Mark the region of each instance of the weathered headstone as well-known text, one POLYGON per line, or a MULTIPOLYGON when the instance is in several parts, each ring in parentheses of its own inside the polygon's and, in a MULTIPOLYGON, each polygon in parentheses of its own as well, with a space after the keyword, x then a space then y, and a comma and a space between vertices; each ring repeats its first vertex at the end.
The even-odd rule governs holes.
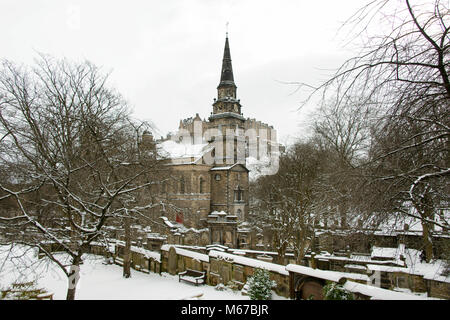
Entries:
POLYGON ((232 235, 230 231, 226 231, 225 234, 225 243, 228 244, 232 244, 232 235))
POLYGON ((226 284, 231 280, 230 277, 230 270, 229 266, 223 264, 221 270, 220 275, 224 284, 226 284))
POLYGON ((219 271, 219 262, 217 260, 213 259, 211 261, 211 272, 216 273, 220 272, 219 271))
POLYGON ((245 281, 244 277, 244 273, 241 267, 235 267, 233 273, 233 279, 240 282, 244 282, 245 281))
POLYGON ((192 262, 192 266, 191 268, 198 271, 202 271, 202 266, 200 261, 196 259, 193 259, 192 262))
POLYGON ((177 274, 177 255, 176 250, 174 247, 170 247, 169 251, 168 260, 168 270, 169 274, 173 275, 177 274))

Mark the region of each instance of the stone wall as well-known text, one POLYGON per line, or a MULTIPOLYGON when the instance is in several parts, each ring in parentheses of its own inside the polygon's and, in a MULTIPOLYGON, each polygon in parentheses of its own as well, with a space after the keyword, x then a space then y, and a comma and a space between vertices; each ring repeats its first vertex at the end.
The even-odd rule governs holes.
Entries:
MULTIPOLYGON (((206 272, 206 281, 208 285, 215 286, 221 284, 229 285, 237 289, 241 290, 247 281, 248 277, 253 275, 255 267, 253 266, 232 262, 218 258, 214 258, 204 254, 182 252, 171 245, 170 248, 162 248, 161 255, 161 261, 162 271, 174 274, 190 269, 206 272)), ((275 291, 279 296, 289 297, 289 278, 288 274, 282 274, 269 270, 271 279, 277 283, 275 291)))
MULTIPOLYGON (((170 274, 175 275, 188 269, 205 272, 207 284, 213 286, 220 284, 224 284, 239 290, 243 288, 249 277, 252 276, 256 268, 265 263, 257 259, 252 259, 237 255, 225 254, 235 258, 234 260, 221 257, 215 257, 211 254, 206 254, 176 247, 172 245, 164 245, 161 249, 161 253, 153 252, 139 248, 133 248, 131 257, 132 261, 131 265, 134 269, 145 272, 153 272, 157 273, 166 272, 170 274)), ((409 289, 414 292, 427 292, 430 297, 445 299, 450 299, 450 287, 448 283, 434 280, 426 280, 422 276, 400 272, 384 272, 381 276, 383 281, 382 288, 393 290, 394 287, 409 289)), ((291 297, 294 283, 287 272, 275 271, 280 270, 285 266, 268 263, 268 265, 273 266, 269 271, 271 279, 278 283, 274 290, 279 295, 287 298, 291 297)), ((115 257, 115 263, 122 265, 123 250, 120 246, 116 246, 115 257)), ((364 280, 360 280, 352 280, 358 282, 365 284, 364 280)), ((349 272, 345 268, 343 272, 349 272)))
MULTIPOLYGON (((357 232, 352 232, 349 230, 339 230, 337 229, 318 232, 315 239, 318 245, 318 251, 327 251, 331 253, 341 250, 349 250, 355 252, 370 253, 372 246, 385 247, 397 247, 401 244, 405 244, 407 248, 423 250, 423 240, 420 232, 394 231, 390 234, 380 232, 376 233, 375 230, 367 231, 367 233, 357 232)), ((433 250, 434 258, 441 259, 445 259, 450 247, 450 237, 441 233, 433 234, 433 250)))
MULTIPOLYGON (((204 221, 210 211, 211 189, 210 173, 209 172, 210 166, 204 165, 198 165, 186 164, 184 165, 172 165, 173 177, 167 185, 167 197, 174 206, 180 208, 176 213, 183 213, 183 223, 186 227, 201 228, 205 227, 204 221)), ((175 215, 167 217, 173 221, 177 218, 175 215)))
POLYGON ((429 295, 433 297, 450 300, 450 287, 448 283, 444 282, 427 280, 427 286, 429 289, 429 295))
MULTIPOLYGON (((157 273, 161 273, 161 264, 160 253, 151 251, 145 249, 132 246, 131 251, 131 268, 139 271, 148 273, 151 272, 157 273)), ((124 249, 123 244, 116 243, 113 258, 115 263, 119 265, 123 265, 123 257, 124 249)))
POLYGON ((248 182, 248 171, 243 167, 238 165, 230 169, 219 170, 215 168, 211 170, 211 211, 224 211, 231 215, 236 215, 242 221, 248 218, 249 185, 248 182), (237 191, 240 187, 242 198, 241 200, 237 200, 235 196, 235 191, 237 191))

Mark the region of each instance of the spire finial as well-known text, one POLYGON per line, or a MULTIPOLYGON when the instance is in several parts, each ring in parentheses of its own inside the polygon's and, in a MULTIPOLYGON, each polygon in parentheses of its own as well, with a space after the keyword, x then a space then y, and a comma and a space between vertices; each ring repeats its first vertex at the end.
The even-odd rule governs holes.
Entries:
POLYGON ((228 29, 229 23, 227 20, 226 25, 226 36, 228 39, 228 29))

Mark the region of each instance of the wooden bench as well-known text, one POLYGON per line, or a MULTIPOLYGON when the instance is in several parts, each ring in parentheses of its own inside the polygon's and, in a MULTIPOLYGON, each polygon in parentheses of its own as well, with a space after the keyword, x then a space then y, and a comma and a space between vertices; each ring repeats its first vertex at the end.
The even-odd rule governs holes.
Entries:
POLYGON ((192 283, 198 286, 199 283, 204 284, 206 276, 205 272, 196 271, 196 270, 187 269, 187 270, 178 274, 179 276, 179 282, 181 282, 181 280, 192 283))
POLYGON ((45 293, 37 295, 36 299, 39 300, 53 300, 53 297, 54 293, 50 292, 46 292, 48 293, 45 293))

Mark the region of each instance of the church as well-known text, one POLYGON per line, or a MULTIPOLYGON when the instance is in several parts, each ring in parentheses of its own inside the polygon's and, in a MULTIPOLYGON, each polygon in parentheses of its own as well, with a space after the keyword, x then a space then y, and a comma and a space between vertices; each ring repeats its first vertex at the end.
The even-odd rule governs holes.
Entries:
MULTIPOLYGON (((164 139, 155 141, 160 154, 164 156, 171 169, 171 179, 161 187, 168 201, 178 208, 174 222, 187 228, 198 229, 209 228, 209 243, 237 247, 237 225, 247 220, 249 212, 249 179, 252 171, 270 168, 278 158, 278 146, 276 132, 272 126, 243 116, 241 103, 237 96, 237 88, 234 79, 228 34, 225 41, 220 80, 217 90, 217 96, 212 104, 212 111, 208 119, 201 119, 198 113, 192 118, 181 120, 176 134, 170 134, 164 139)), ((148 133, 147 139, 154 138, 148 133)))

